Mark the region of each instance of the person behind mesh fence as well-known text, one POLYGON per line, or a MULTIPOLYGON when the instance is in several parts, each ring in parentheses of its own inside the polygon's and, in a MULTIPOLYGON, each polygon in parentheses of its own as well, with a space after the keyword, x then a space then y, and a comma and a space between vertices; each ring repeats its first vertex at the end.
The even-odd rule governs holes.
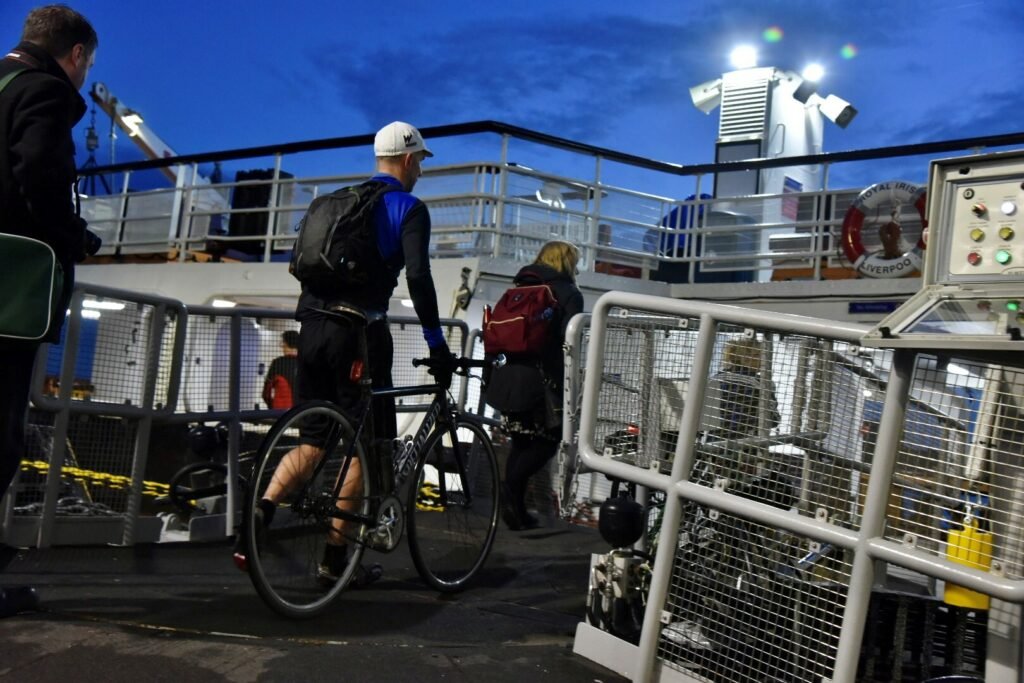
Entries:
POLYGON ((262 396, 269 408, 274 409, 289 409, 293 406, 297 369, 297 362, 299 333, 294 330, 287 330, 281 334, 281 345, 282 355, 272 361, 266 376, 262 396))
MULTIPOLYGON (((0 232, 42 240, 52 248, 64 271, 63 301, 53 309, 63 313, 70 298, 74 277, 74 263, 99 250, 99 238, 87 231, 72 199, 75 187, 76 173, 72 128, 86 112, 86 103, 79 93, 93 64, 99 37, 89 22, 79 13, 61 4, 34 8, 26 18, 20 43, 0 60, 0 82, 6 83, 0 96, 0 214, 0 232)), ((25 424, 32 370, 39 343, 0 338, 0 501, 17 472, 25 447, 25 424)), ((35 607, 39 599, 30 588, 0 590, 0 617, 35 607)), ((63 315, 58 315, 43 341, 58 341, 63 315)), ((14 556, 11 549, 0 544, 0 569, 14 556)), ((2 297, 13 302, 27 297, 30 292, 5 291, 2 297)))
POLYGON ((720 438, 734 439, 758 435, 764 436, 779 423, 778 406, 772 380, 761 376, 762 346, 757 340, 740 339, 731 341, 726 344, 723 354, 722 370, 710 379, 707 390, 707 403, 711 408, 712 431, 720 438), (765 411, 765 434, 759 433, 761 411, 765 411), (768 386, 767 398, 761 402, 762 386, 768 386))

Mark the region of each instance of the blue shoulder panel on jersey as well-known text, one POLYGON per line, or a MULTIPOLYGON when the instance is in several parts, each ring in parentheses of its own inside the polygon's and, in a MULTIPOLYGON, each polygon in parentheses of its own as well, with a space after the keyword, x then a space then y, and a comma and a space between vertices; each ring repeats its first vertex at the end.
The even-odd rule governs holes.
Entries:
MULTIPOLYGON (((385 229, 378 230, 378 245, 385 262, 390 262, 393 256, 401 249, 401 226, 407 214, 415 205, 418 200, 411 194, 402 190, 397 190, 386 193, 376 209, 377 224, 385 229)), ((371 179, 387 182, 399 186, 399 181, 390 175, 378 174, 371 179)))

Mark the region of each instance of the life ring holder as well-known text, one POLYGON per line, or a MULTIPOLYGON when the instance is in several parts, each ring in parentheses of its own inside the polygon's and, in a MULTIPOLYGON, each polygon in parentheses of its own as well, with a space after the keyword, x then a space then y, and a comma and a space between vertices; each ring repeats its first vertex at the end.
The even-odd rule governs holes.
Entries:
POLYGON ((872 185, 864 189, 847 209, 843 222, 841 244, 845 255, 854 268, 863 275, 874 278, 893 278, 904 277, 922 269, 927 223, 926 214, 926 187, 903 181, 889 181, 872 185), (911 247, 900 238, 902 253, 896 258, 886 258, 882 250, 868 254, 863 244, 862 232, 867 215, 873 213, 887 200, 893 207, 891 222, 898 228, 900 207, 905 204, 912 204, 916 209, 921 220, 922 232, 917 244, 911 247))

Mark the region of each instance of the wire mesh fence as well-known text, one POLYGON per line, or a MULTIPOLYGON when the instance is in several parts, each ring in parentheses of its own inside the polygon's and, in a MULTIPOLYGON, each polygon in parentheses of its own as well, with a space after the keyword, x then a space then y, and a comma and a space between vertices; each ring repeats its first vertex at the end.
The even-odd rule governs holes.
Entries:
MULTIPOLYGON (((291 406, 294 375, 286 381, 285 402, 278 401, 276 373, 295 373, 289 363, 299 327, 291 311, 190 307, 175 302, 91 285, 78 285, 60 343, 43 348, 36 365, 26 451, 18 480, 0 513, 0 533, 17 545, 153 541, 206 515, 204 538, 232 533, 242 501, 244 478, 262 439, 279 414, 291 406), (235 477, 233 485, 206 501, 180 500, 169 494, 172 483, 194 489, 224 484, 229 472, 235 477), (75 528, 104 517, 103 529, 85 534, 75 528), (138 526, 140 517, 153 522, 138 526), (173 526, 164 514, 175 515, 173 526)), ((424 368, 413 368, 411 360, 429 355, 417 319, 393 318, 390 323, 395 342, 394 379, 396 386, 434 384, 424 368)), ((399 408, 402 431, 414 431, 430 396, 414 397, 399 408)), ((469 332, 463 322, 447 320, 442 323, 451 348, 461 350, 469 332)), ((465 396, 464 379, 455 378, 452 395, 465 396)))

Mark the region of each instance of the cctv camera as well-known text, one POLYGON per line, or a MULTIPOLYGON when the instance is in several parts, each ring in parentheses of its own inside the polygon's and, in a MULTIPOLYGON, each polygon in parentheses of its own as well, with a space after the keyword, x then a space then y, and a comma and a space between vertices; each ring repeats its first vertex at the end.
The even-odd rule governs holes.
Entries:
POLYGON ((821 113, 827 118, 841 128, 846 128, 858 112, 850 103, 834 95, 829 94, 819 106, 821 113))

